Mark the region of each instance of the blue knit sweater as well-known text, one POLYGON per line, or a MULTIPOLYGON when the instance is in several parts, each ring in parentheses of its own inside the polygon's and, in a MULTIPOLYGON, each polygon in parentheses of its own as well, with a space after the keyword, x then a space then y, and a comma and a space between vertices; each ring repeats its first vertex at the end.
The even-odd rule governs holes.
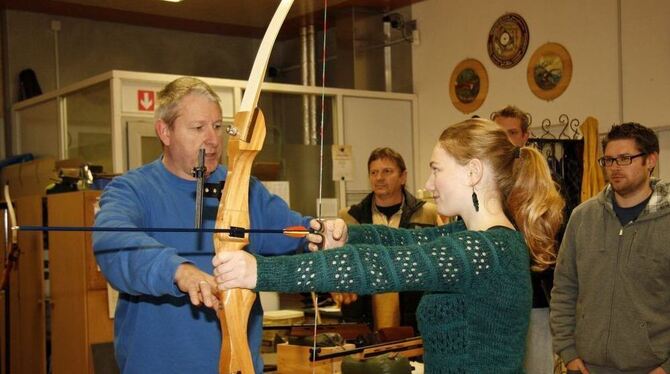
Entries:
MULTIPOLYGON (((96 232, 92 238, 97 261, 106 278, 120 293, 115 319, 115 353, 122 373, 217 373, 221 341, 220 325, 215 312, 205 307, 194 307, 174 283, 174 275, 179 264, 191 262, 207 273, 212 273, 213 246, 211 233, 110 233, 96 232)), ((114 179, 107 187, 102 195, 95 225, 107 227, 192 227, 195 214, 195 182, 182 179, 172 174, 158 160, 114 179)), ((292 225, 308 225, 308 218, 289 210, 284 201, 268 192, 258 180, 252 178, 249 195, 251 228, 282 228, 292 225)), ((285 254, 303 245, 301 241, 279 235, 251 234, 249 250, 264 254, 285 254)), ((262 372, 262 362, 259 352, 262 333, 262 312, 258 297, 249 318, 249 340, 257 373, 262 372)), ((214 228, 218 207, 218 199, 204 198, 203 228, 214 228)), ((217 182, 226 179, 226 169, 220 166, 208 177, 208 182, 217 182)))
POLYGON ((257 256, 258 268, 258 290, 275 290, 285 292, 336 291, 366 294, 393 291, 426 291, 417 310, 419 326, 424 342, 424 360, 427 373, 522 373, 525 344, 532 299, 528 250, 521 233, 502 227, 495 227, 483 232, 469 231, 460 222, 446 226, 413 230, 397 229, 374 225, 349 226, 349 242, 343 248, 296 256, 268 257, 257 256))

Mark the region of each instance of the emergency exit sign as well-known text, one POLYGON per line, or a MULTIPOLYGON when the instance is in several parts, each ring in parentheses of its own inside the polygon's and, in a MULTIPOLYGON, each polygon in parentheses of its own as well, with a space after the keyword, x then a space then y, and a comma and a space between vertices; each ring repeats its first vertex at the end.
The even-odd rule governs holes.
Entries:
POLYGON ((137 90, 137 102, 139 111, 154 111, 155 101, 155 92, 148 90, 137 90))

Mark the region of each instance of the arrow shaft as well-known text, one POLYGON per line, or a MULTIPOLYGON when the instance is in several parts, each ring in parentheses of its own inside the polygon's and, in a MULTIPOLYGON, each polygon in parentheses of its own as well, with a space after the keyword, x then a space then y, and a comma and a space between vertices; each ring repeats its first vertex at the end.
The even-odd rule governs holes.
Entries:
POLYGON ((260 229, 226 228, 222 229, 210 228, 187 228, 165 227, 158 228, 152 227, 97 227, 75 226, 34 226, 25 225, 12 227, 12 230, 23 231, 64 232, 167 232, 190 233, 196 233, 200 232, 207 233, 247 233, 276 234, 284 234, 288 232, 294 234, 299 232, 304 235, 310 234, 313 230, 300 230, 292 229, 288 231, 284 229, 260 229))

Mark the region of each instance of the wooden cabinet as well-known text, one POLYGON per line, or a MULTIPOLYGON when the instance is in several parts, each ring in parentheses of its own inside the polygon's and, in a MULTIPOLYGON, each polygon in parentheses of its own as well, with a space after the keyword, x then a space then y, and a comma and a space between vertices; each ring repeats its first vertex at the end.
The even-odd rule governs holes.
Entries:
MULTIPOLYGON (((93 373, 92 344, 108 342, 113 342, 113 320, 109 318, 106 281, 95 263, 90 232, 49 232, 49 263, 51 298, 51 362, 53 374, 93 373)), ((80 191, 47 196, 48 225, 53 226, 92 226, 94 222, 94 208, 100 193, 96 191, 80 191)))

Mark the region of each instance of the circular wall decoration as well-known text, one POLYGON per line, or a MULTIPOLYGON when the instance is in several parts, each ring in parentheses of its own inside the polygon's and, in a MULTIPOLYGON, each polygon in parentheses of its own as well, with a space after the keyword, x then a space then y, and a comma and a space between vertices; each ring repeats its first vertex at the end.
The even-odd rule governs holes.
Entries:
POLYGON ((497 66, 505 69, 510 68, 518 64, 524 56, 527 50, 529 42, 529 34, 528 27, 525 21, 519 14, 513 13, 507 13, 497 19, 491 28, 489 33, 487 45, 488 53, 493 63, 497 66))
POLYGON ((527 78, 531 91, 538 97, 547 101, 552 100, 560 96, 567 88, 570 82, 572 73, 572 63, 571 58, 567 50, 561 45, 557 43, 546 43, 538 48, 533 54, 530 59, 527 71, 527 78))
POLYGON ((483 103, 486 97, 488 89, 488 78, 487 73, 483 65, 477 59, 467 59, 460 62, 453 71, 450 80, 449 92, 453 104, 457 109, 465 114, 471 113, 480 107, 483 103))

